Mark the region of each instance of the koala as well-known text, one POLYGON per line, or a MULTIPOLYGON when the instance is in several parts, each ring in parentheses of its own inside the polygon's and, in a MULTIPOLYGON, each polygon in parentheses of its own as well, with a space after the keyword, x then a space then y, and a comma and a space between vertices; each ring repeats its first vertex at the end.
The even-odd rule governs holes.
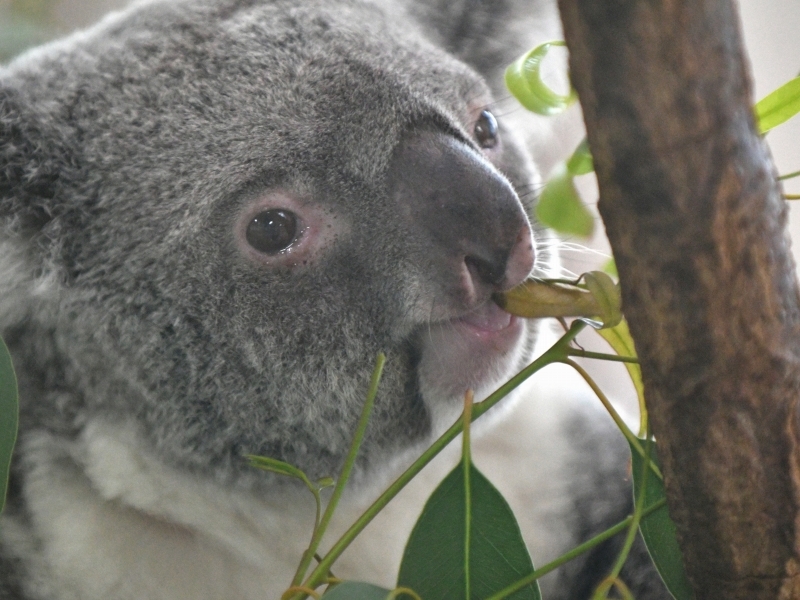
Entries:
MULTIPOLYGON (((502 68, 534 43, 559 35, 554 6, 513 0, 451 2, 443 0, 145 0, 73 36, 30 51, 0 69, 0 331, 10 348, 20 384, 21 422, 6 509, 0 522, 0 597, 7 600, 241 600, 276 598, 287 588, 311 533, 313 498, 297 481, 251 468, 243 457, 252 453, 287 461, 314 478, 338 475, 351 442, 377 354, 387 355, 383 376, 355 469, 325 542, 329 545, 412 460, 460 415, 467 388, 480 401, 556 339, 551 325, 506 314, 492 300, 493 294, 559 268, 549 233, 529 218, 540 185, 539 166, 552 158, 554 144, 541 123, 528 124, 501 87, 502 68)), ((536 564, 542 564, 625 517, 632 507, 626 445, 590 396, 559 366, 545 369, 475 424, 474 459, 513 506, 536 564)), ((393 587, 404 544, 427 497, 457 460, 459 448, 448 448, 387 507, 335 564, 336 576, 393 587)), ((542 580, 547 599, 586 599, 611 567, 622 540, 615 538, 542 580)), ((640 544, 621 575, 638 598, 669 598, 640 544)))

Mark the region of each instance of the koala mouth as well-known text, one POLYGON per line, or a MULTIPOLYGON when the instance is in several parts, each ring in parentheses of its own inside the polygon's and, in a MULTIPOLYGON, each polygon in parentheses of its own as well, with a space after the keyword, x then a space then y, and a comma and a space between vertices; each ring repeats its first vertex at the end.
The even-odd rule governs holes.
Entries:
MULTIPOLYGON (((458 409, 467 389, 474 390, 477 398, 490 392, 517 370, 527 354, 533 329, 525 320, 505 312, 493 302, 487 301, 466 314, 430 325, 420 335, 421 358, 417 370, 422 396, 433 413, 437 414, 446 407, 458 409)), ((454 415, 447 413, 444 421, 450 422, 454 415)))
POLYGON ((463 326, 464 328, 473 330, 476 335, 483 336, 491 336, 496 333, 508 330, 518 325, 519 318, 501 309, 496 303, 489 301, 481 306, 477 309, 451 322, 456 326, 463 326))

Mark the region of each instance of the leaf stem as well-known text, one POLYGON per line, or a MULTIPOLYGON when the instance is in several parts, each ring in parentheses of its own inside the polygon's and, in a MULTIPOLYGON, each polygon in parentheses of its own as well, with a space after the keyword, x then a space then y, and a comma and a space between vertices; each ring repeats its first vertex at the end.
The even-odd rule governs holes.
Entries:
POLYGON ((789 179, 794 178, 800 176, 800 170, 793 172, 778 176, 778 180, 780 181, 789 179))
POLYGON ((570 348, 568 354, 571 356, 575 356, 594 359, 618 362, 637 364, 640 362, 637 357, 624 356, 590 351, 574 348, 570 348))
MULTIPOLYGON (((315 539, 316 533, 319 526, 321 513, 321 499, 320 492, 321 488, 319 483, 314 484, 308 478, 304 472, 289 464, 279 460, 256 455, 247 455, 248 464, 253 467, 283 476, 292 477, 301 480, 314 497, 315 501, 315 515, 310 544, 315 539)), ((305 559, 310 551, 308 548, 301 558, 301 564, 305 559)))
MULTIPOLYGON (((628 528, 635 515, 630 515, 624 520, 576 547, 530 574, 489 597, 485 600, 502 600, 531 584, 543 576, 591 549, 628 528)), ((666 499, 661 499, 643 511, 640 516, 644 517, 666 505, 666 499)))
MULTIPOLYGON (((624 436, 630 444, 641 456, 646 458, 645 452, 641 445, 640 440, 630 429, 613 406, 607 397, 586 371, 577 363, 568 358, 560 361, 569 365, 578 372, 592 389, 595 394, 604 406, 624 436)), ((648 460, 651 469, 658 478, 663 481, 663 476, 657 466, 648 460)))
POLYGON ((611 588, 615 586, 623 600, 635 600, 626 584, 619 578, 614 578, 608 577, 601 581, 601 582, 596 589, 595 594, 603 593, 605 598, 611 589, 611 588))
MULTIPOLYGON (((642 510, 646 494, 647 477, 649 473, 650 458, 652 449, 652 438, 648 432, 645 448, 645 456, 642 465, 642 471, 637 489, 634 510, 631 521, 623 546, 607 579, 613 582, 618 580, 621 571, 628 557, 636 536, 642 516, 642 510)), ((593 598, 597 600, 606 600, 610 586, 603 590, 599 586, 593 598)))
POLYGON ((642 467, 641 484, 637 492, 636 504, 634 508, 633 518, 622 549, 619 555, 610 575, 615 578, 619 577, 621 571, 628 556, 636 536, 642 516, 642 511, 645 499, 647 477, 650 471, 649 467, 652 448, 652 438, 648 437, 645 449, 645 459, 642 467))
MULTIPOLYGON (((313 589, 324 582, 325 575, 332 565, 356 537, 395 496, 462 431, 463 422, 460 418, 435 441, 428 449, 391 484, 336 542, 307 579, 304 586, 313 589)), ((587 324, 576 320, 565 334, 549 349, 481 402, 474 404, 472 410, 472 421, 476 420, 531 376, 547 365, 567 359, 569 345, 587 324)))
MULTIPOLYGON (((353 469, 359 448, 363 440, 374 403, 386 358, 383 353, 379 353, 376 362, 372 375, 367 397, 358 422, 355 434, 343 467, 321 520, 315 530, 311 543, 300 564, 291 585, 299 587, 317 550, 341 497, 346 483, 353 469)), ((327 576, 327 568, 322 574, 327 576)), ((315 572, 320 570, 318 566, 315 572)))
POLYGON ((464 565, 465 581, 465 598, 471 598, 470 559, 471 531, 471 511, 472 507, 471 498, 471 485, 470 481, 471 459, 471 442, 470 429, 474 396, 472 390, 468 390, 465 395, 463 416, 462 453, 462 465, 464 477, 465 513, 464 565))

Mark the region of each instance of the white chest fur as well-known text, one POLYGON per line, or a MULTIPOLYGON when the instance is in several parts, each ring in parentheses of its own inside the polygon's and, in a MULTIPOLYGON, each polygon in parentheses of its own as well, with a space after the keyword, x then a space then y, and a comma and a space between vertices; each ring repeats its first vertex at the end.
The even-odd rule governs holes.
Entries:
MULTIPOLYGON (((133 427, 120 427, 97 421, 89 425, 80 441, 66 444, 46 434, 34 434, 24 441, 30 462, 25 494, 42 547, 30 549, 37 566, 35 594, 53 600, 247 600, 278 598, 290 582, 300 556, 309 539, 314 507, 310 495, 272 499, 231 491, 165 467, 148 453, 136 436, 133 427)), ((569 508, 563 466, 571 452, 560 425, 564 415, 580 409, 574 399, 552 396, 546 383, 556 379, 563 390, 563 374, 546 373, 524 391, 526 398, 484 432, 476 432, 473 459, 503 493, 518 516, 527 543, 538 565, 561 552, 567 542, 562 528, 569 508)), ((405 541, 430 492, 458 460, 459 446, 454 443, 388 506, 342 557, 334 570, 338 577, 357 578, 392 587, 405 541)), ((378 488, 346 493, 326 540, 330 545, 373 500, 378 488)), ((16 523, 4 523, 3 536, 14 536, 16 523)), ((396 475, 383 473, 385 482, 396 475)))

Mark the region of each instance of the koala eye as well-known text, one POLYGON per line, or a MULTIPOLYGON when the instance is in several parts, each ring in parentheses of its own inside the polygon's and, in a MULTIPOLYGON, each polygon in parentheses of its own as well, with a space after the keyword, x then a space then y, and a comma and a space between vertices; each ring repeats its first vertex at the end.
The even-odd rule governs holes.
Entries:
POLYGON ((487 110, 482 110, 476 122, 474 129, 474 135, 479 144, 483 148, 491 148, 497 145, 498 139, 498 124, 493 114, 487 110))
POLYGON ((279 209, 270 209, 257 214, 247 226, 245 236, 248 243, 256 250, 262 253, 272 255, 287 249, 295 241, 298 231, 298 220, 296 215, 291 211, 279 209))

